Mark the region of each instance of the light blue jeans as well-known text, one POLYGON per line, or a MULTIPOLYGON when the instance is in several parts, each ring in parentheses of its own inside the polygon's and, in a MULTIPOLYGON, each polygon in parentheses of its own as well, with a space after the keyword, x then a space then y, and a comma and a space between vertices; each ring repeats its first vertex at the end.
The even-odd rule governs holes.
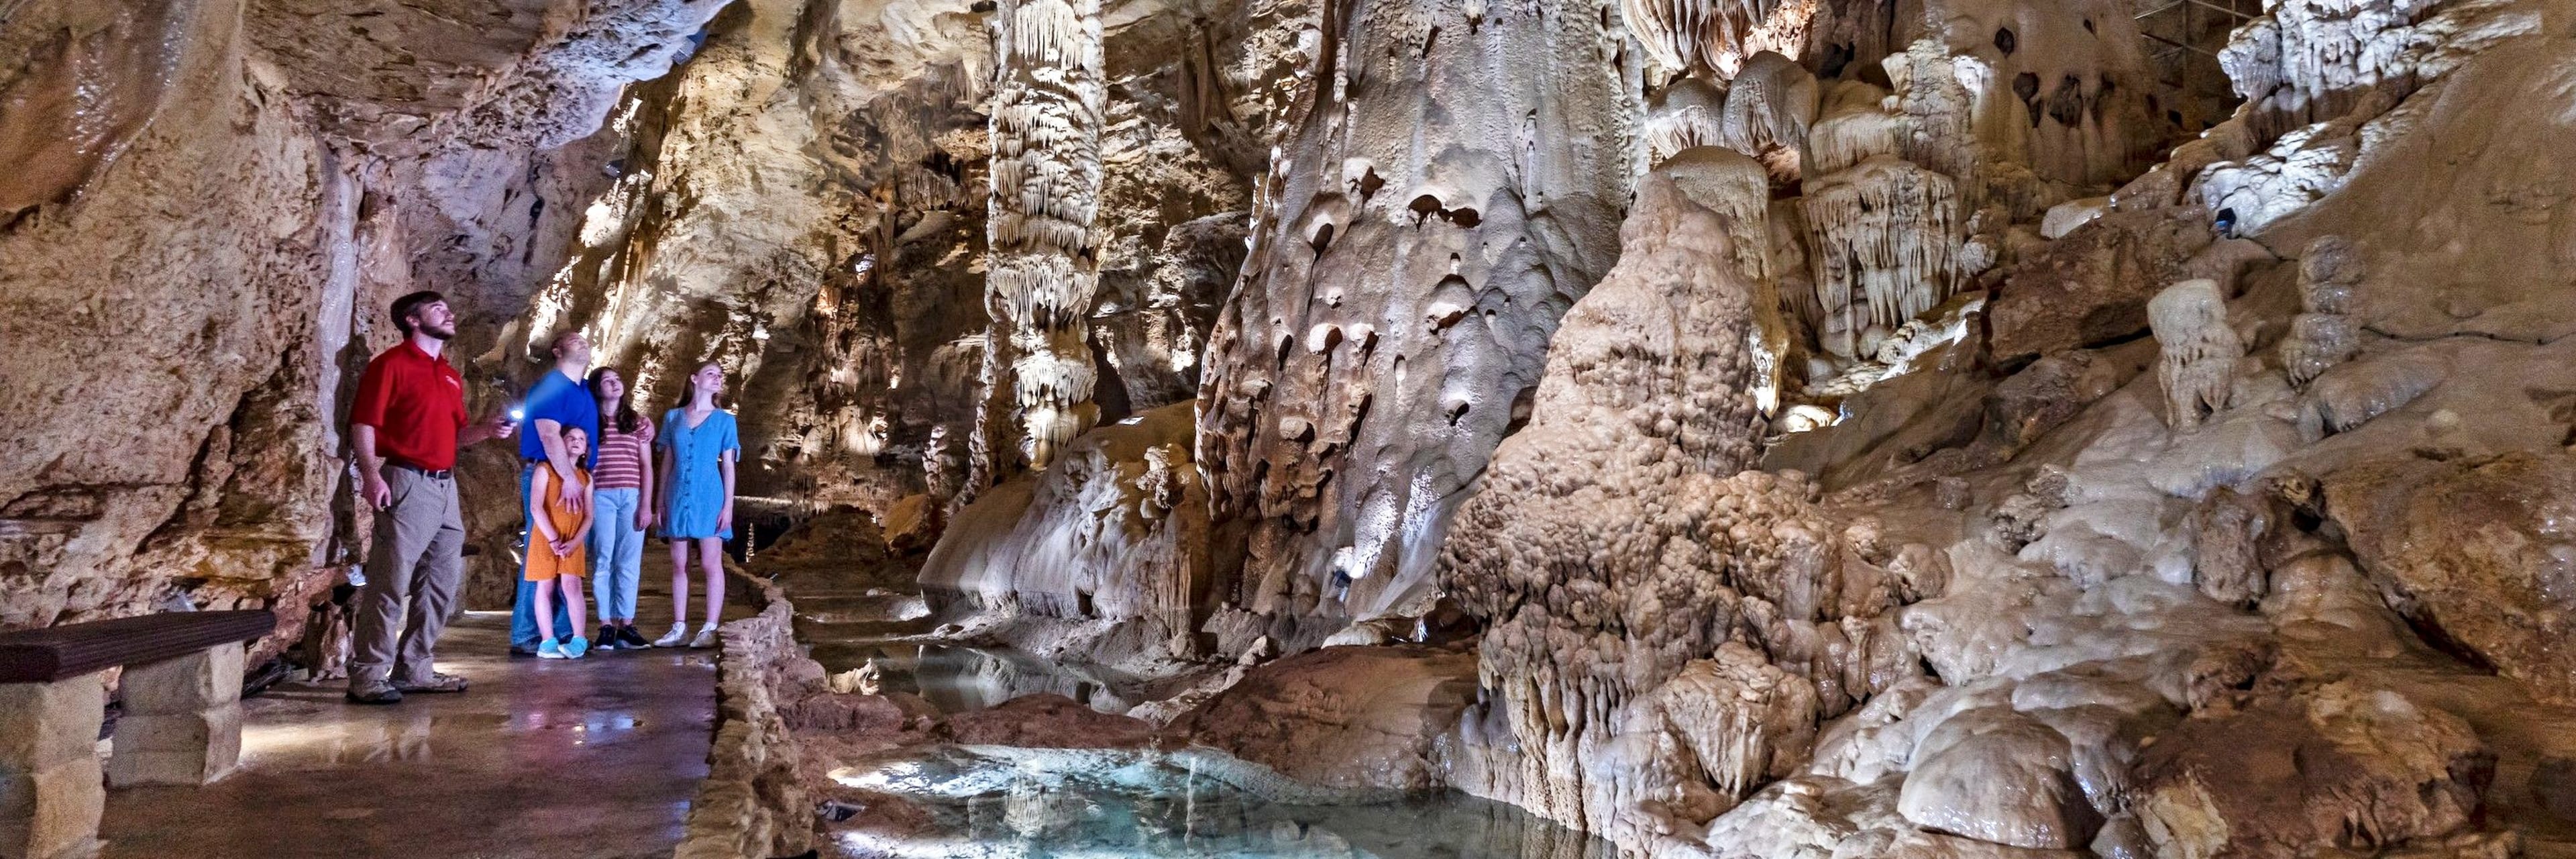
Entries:
POLYGON ((635 527, 636 515, 641 504, 640 490, 635 488, 594 489, 592 531, 589 560, 598 615, 603 624, 620 619, 631 621, 635 619, 644 531, 635 527))

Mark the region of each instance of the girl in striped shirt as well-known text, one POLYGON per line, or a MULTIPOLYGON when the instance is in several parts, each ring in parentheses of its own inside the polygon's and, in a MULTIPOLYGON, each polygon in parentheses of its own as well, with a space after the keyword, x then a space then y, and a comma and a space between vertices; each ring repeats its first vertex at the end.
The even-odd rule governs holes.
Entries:
POLYGON ((594 507, 592 542, 593 595, 602 627, 595 641, 600 649, 642 649, 651 645, 634 627, 642 548, 646 532, 655 521, 651 502, 655 478, 651 454, 655 431, 652 423, 642 420, 625 398, 626 389, 619 371, 603 366, 591 374, 588 387, 596 395, 602 420, 597 462, 593 475, 594 507))

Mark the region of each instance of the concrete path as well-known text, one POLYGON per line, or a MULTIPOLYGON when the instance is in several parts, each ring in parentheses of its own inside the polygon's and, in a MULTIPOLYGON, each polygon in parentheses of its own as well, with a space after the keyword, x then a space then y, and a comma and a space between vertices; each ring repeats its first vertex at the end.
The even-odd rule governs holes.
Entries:
MULTIPOLYGON (((507 612, 471 612, 454 624, 441 644, 439 669, 469 678, 472 689, 460 695, 416 695, 395 706, 371 707, 344 703, 344 684, 278 686, 245 702, 243 769, 209 787, 111 790, 103 823, 104 857, 211 859, 290 857, 540 857, 551 859, 667 857, 678 841, 690 799, 704 774, 715 709, 713 650, 659 649, 597 653, 583 660, 539 660, 506 656, 507 612)), ((648 636, 668 627, 668 595, 648 591, 640 610, 648 636)))

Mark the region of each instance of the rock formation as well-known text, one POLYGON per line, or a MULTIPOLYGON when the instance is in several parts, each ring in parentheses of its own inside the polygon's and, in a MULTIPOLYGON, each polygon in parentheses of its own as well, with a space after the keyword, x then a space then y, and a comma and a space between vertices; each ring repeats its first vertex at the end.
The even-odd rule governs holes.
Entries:
POLYGON ((1046 468, 1059 450, 1098 419, 1092 396, 1096 379, 1085 320, 1097 290, 1101 238, 1092 228, 1101 188, 1100 128, 1104 111, 1101 22, 1097 0, 1011 0, 997 7, 993 20, 997 83, 991 110, 992 159, 986 306, 993 322, 986 338, 981 384, 989 391, 973 439, 972 463, 985 477, 968 479, 971 490, 1024 457, 1030 468, 1046 468), (1010 451, 1013 439, 1025 439, 1025 451, 1010 451))
POLYGON ((2190 280, 2174 284, 2158 294, 2148 305, 2151 326, 2161 350, 2157 379, 2165 394, 2168 424, 2186 431, 2198 426, 2205 417, 2228 407, 2242 345, 2228 318, 2225 300, 2214 281, 2190 280))
POLYGON ((1313 45, 1312 88, 1300 95, 1294 128, 1263 181, 1251 255, 1212 336, 1200 410, 1199 466, 1209 475, 1219 542, 1243 547, 1227 600, 1284 626, 1321 617, 1296 636, 1311 644, 1348 619, 1421 611, 1432 600, 1435 555, 1458 503, 1507 430, 1520 422, 1558 318, 1611 264, 1635 121, 1622 90, 1606 3, 1572 2, 1421 4, 1374 0, 1326 15, 1313 45))
POLYGON ((1487 624, 1479 673, 1490 695, 1468 736, 1467 788, 1612 837, 1706 822, 1772 778, 1789 774, 1818 718, 1840 713, 1902 675, 1909 660, 1883 615, 1897 591, 1794 475, 1731 474, 1751 463, 1762 424, 1746 394, 1755 373, 1743 333, 1753 325, 1755 292, 1732 268, 1726 224, 1659 174, 1650 174, 1623 229, 1622 262, 1573 309, 1558 334, 1526 428, 1503 445, 1443 550, 1443 585, 1487 624))

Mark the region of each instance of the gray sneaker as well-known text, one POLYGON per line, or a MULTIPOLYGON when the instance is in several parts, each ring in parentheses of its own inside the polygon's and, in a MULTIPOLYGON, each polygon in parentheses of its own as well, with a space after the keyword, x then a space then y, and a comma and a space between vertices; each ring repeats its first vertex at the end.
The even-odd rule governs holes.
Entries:
POLYGON ((469 682, 464 678, 449 674, 433 672, 428 679, 420 681, 407 681, 395 683, 393 687, 401 693, 428 693, 433 694, 466 692, 469 682))
POLYGON ((386 705, 398 703, 403 699, 403 693, 388 682, 382 680, 354 682, 346 694, 347 700, 353 703, 368 705, 386 705))

